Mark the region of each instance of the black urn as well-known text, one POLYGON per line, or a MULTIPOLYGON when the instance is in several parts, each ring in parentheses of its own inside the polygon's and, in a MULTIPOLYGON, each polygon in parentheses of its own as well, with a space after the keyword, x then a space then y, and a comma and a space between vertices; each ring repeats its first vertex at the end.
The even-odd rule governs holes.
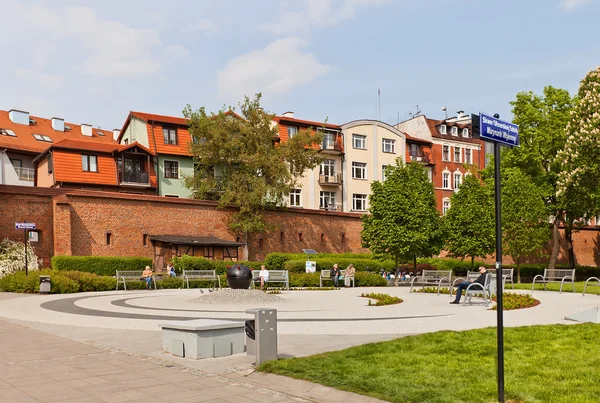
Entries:
POLYGON ((237 264, 228 268, 227 273, 227 281, 231 289, 247 289, 250 287, 252 279, 252 275, 251 271, 248 267, 244 265, 237 264))

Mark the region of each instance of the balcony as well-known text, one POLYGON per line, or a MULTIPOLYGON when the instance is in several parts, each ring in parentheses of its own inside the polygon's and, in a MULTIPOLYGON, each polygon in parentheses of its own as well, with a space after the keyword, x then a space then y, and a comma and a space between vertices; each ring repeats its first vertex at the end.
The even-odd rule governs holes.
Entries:
POLYGON ((410 161, 413 162, 420 162, 424 164, 431 164, 430 154, 428 153, 418 153, 416 154, 410 154, 410 161))
POLYGON ((325 140, 321 145, 321 152, 325 153, 334 154, 339 154, 343 153, 343 149, 342 144, 337 142, 338 141, 329 141, 325 140))
POLYGON ((342 184, 342 176, 340 172, 336 172, 331 175, 326 175, 320 174, 319 177, 319 184, 322 185, 338 186, 342 184))
POLYGON ((127 171, 129 170, 124 171, 120 170, 119 173, 119 183, 121 184, 149 186, 150 184, 149 177, 149 173, 146 171, 135 170, 133 171, 127 171))
POLYGON ((326 206, 320 206, 320 210, 325 211, 334 211, 341 212, 342 210, 342 205, 340 204, 330 204, 326 206))
POLYGON ((35 169, 31 168, 14 167, 16 173, 17 173, 19 180, 32 182, 34 181, 35 173, 35 169))

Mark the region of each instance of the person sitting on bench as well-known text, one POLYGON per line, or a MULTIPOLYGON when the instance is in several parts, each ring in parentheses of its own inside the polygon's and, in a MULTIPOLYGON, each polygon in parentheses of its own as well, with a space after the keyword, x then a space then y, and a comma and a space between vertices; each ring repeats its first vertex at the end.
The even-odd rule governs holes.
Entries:
POLYGON ((459 304, 462 294, 463 290, 467 289, 472 283, 477 283, 483 286, 485 285, 486 276, 488 275, 486 268, 484 266, 480 266, 479 269, 480 276, 473 281, 466 281, 459 283, 457 288, 456 297, 454 301, 450 302, 450 304, 459 304))

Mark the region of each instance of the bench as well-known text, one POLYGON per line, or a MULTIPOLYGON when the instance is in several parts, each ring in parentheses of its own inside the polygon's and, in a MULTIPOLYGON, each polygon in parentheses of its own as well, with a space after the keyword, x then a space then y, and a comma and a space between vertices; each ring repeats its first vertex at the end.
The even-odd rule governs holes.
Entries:
POLYGON ((416 283, 424 287, 429 285, 430 286, 437 286, 437 293, 439 296, 440 288, 445 282, 450 290, 452 288, 452 284, 451 280, 452 272, 451 270, 423 270, 422 273, 416 276, 411 279, 410 292, 412 293, 413 288, 416 283))
POLYGON ((163 351, 180 357, 197 359, 222 357, 245 352, 244 327, 244 322, 209 319, 199 319, 186 321, 158 324, 162 328, 163 342, 163 351))
POLYGON ((586 289, 589 281, 596 281, 599 283, 597 284, 592 284, 589 286, 600 286, 600 279, 597 277, 591 277, 587 279, 584 285, 582 296, 585 296, 586 289))
MULTIPOLYGON (((120 289, 119 288, 119 283, 121 280, 124 286, 124 290, 126 290, 126 282, 131 281, 139 282, 140 281, 146 281, 143 277, 143 269, 138 271, 116 271, 116 280, 117 278, 116 290, 120 289)), ((155 290, 157 289, 155 276, 153 274, 152 278, 152 282, 154 285, 155 290)))
MULTIPOLYGON (((473 281, 477 279, 480 275, 479 271, 467 271, 466 277, 459 277, 454 280, 452 285, 451 294, 452 296, 457 283, 464 281, 473 281)), ((487 272, 490 278, 490 293, 493 287, 495 292, 497 292, 497 287, 496 274, 495 270, 488 270, 487 272), (492 287, 492 282, 495 285, 492 287)), ((502 288, 504 291, 506 282, 509 277, 512 284, 512 277, 513 269, 502 269, 503 275, 502 273, 503 281, 502 288)), ((512 288, 514 289, 514 283, 512 288)))
MULTIPOLYGON (((503 268, 502 271, 502 275, 504 279, 504 282, 503 284, 504 286, 507 282, 510 282, 512 289, 514 289, 514 284, 513 280, 514 270, 513 268, 503 268)), ((503 285, 503 291, 505 288, 503 285)))
MULTIPOLYGON (((283 283, 288 291, 289 289, 289 275, 287 270, 268 270, 268 280, 264 283, 283 283)), ((256 282, 260 283, 260 270, 252 270, 252 287, 254 288, 256 282)))
MULTIPOLYGON (((480 295, 482 291, 484 300, 483 303, 487 308, 491 299, 491 283, 492 275, 488 272, 485 278, 484 286, 479 283, 472 283, 465 289, 464 304, 473 304, 472 299, 472 295, 480 295)), ((479 273, 476 274, 479 276, 479 273)))
POLYGON ((532 283, 532 293, 537 280, 539 277, 544 286, 544 290, 546 291, 546 284, 550 282, 559 282, 561 283, 559 292, 562 293, 562 289, 565 281, 571 281, 573 288, 573 292, 575 292, 575 286, 574 282, 575 276, 575 269, 544 269, 544 274, 535 276, 532 283))
POLYGON ((220 290, 221 286, 220 279, 221 278, 217 275, 215 270, 183 270, 182 277, 183 281, 183 285, 189 289, 189 279, 196 280, 213 280, 213 285, 212 289, 216 289, 217 283, 220 290))

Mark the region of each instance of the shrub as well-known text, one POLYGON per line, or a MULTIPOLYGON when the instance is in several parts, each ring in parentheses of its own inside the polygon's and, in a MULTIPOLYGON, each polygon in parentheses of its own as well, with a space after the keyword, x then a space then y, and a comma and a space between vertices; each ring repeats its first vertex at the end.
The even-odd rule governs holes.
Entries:
MULTIPOLYGON (((0 277, 19 271, 24 270, 25 262, 25 252, 24 243, 20 242, 12 241, 8 239, 5 239, 0 242, 0 277)), ((33 271, 38 270, 38 261, 33 247, 28 242, 27 257, 28 261, 27 265, 29 271, 33 271)))
POLYGON ((377 286, 375 287, 382 286, 387 286, 388 283, 386 279, 381 276, 377 274, 370 273, 364 272, 355 272, 355 285, 364 287, 377 286))
POLYGON ((153 266, 152 258, 140 257, 127 257, 105 256, 54 256, 51 260, 52 268, 61 271, 78 271, 87 272, 103 276, 114 276, 117 270, 143 270, 145 266, 153 266))
POLYGON ((282 253, 269 253, 265 258, 265 264, 268 270, 279 270, 284 269, 284 266, 287 261, 292 259, 292 256, 290 254, 282 253))
MULTIPOLYGON (((502 303, 503 307, 503 310, 510 310, 526 308, 532 307, 536 306, 540 304, 539 300, 533 298, 531 295, 527 294, 507 293, 503 293, 503 299, 502 303)), ((497 310, 497 305, 489 309, 494 310, 497 310)), ((496 297, 494 295, 493 300, 496 301, 496 297)))
MULTIPOLYGON (((457 276, 462 276, 466 275, 467 271, 471 269, 471 263, 470 259, 460 260, 461 259, 443 258, 421 258, 423 259, 418 259, 418 263, 427 263, 434 267, 435 269, 440 270, 452 270, 453 274, 457 276)), ((482 265, 488 267, 489 265, 482 261, 474 260, 474 269, 482 265)))
POLYGON ((254 269, 259 269, 263 262, 239 261, 210 260, 203 257, 194 257, 186 255, 179 257, 174 257, 172 260, 176 273, 180 274, 185 270, 216 270, 216 274, 225 274, 228 267, 237 264, 242 264, 254 269))
MULTIPOLYGON (((357 271, 366 271, 366 270, 378 272, 381 270, 389 271, 394 269, 394 263, 390 261, 381 261, 370 259, 342 258, 319 258, 321 257, 313 259, 316 261, 317 271, 327 269, 331 269, 336 262, 342 270, 350 264, 353 264, 357 271)), ((306 259, 301 260, 298 259, 294 260, 288 260, 285 264, 284 268, 292 273, 300 273, 305 272, 306 263, 306 259)))
POLYGON ((366 294, 362 292, 361 297, 363 297, 377 300, 378 301, 374 304, 371 303, 371 300, 369 300, 369 306, 373 305, 376 306, 381 306, 385 305, 398 304, 404 302, 401 298, 393 296, 387 294, 371 293, 366 294))

